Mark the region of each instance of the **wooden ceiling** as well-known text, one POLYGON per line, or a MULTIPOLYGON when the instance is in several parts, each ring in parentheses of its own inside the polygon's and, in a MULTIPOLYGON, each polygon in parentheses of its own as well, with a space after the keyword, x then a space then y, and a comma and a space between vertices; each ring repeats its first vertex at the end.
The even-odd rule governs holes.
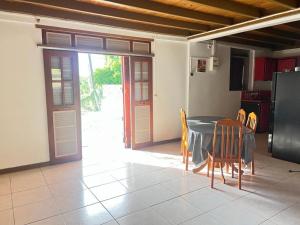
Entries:
MULTIPOLYGON (((297 0, 62 0, 0 0, 0 10, 25 13, 41 16, 46 16, 73 20, 138 30, 182 36, 188 36, 243 22, 293 9, 298 8, 300 2, 297 0)), ((299 47, 300 33, 300 22, 294 22, 288 24, 252 31, 222 38, 219 40, 274 49, 285 49, 299 47)))

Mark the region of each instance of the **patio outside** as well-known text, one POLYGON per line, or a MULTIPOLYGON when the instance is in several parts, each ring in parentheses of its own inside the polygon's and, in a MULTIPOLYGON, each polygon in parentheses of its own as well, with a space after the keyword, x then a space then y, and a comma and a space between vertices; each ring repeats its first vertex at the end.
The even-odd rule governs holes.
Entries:
POLYGON ((81 101, 81 113, 83 157, 86 158, 99 157, 99 156, 103 157, 124 148, 123 139, 123 99, 121 79, 121 57, 95 54, 79 53, 79 66, 81 101))

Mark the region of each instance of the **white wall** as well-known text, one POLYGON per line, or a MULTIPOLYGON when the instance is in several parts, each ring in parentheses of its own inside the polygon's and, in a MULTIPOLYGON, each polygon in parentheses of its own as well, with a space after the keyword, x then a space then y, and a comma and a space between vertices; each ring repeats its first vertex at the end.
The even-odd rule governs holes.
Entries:
MULTIPOLYGON (((42 49, 37 47, 37 43, 41 43, 41 30, 35 28, 35 17, 26 15, 2 12, 0 10, 0 28, 1 32, 0 39, 0 100, 1 104, 0 119, 0 169, 13 167, 49 161, 46 103, 42 49)), ((186 90, 186 82, 185 84, 187 66, 186 61, 187 55, 187 47, 185 39, 178 37, 126 30, 76 22, 45 18, 41 18, 41 24, 46 25, 126 35, 150 38, 154 38, 153 53, 155 54, 153 66, 154 94, 154 141, 161 141, 180 137, 179 108, 186 104, 185 96, 186 90)))
POLYGON ((181 127, 180 123, 179 110, 183 106, 185 109, 186 101, 186 74, 187 66, 186 62, 187 54, 187 43, 181 42, 173 42, 162 40, 156 40, 154 48, 155 53, 154 62, 154 79, 153 83, 154 97, 153 105, 154 113, 154 141, 158 141, 167 140, 180 137, 181 127))
POLYGON ((1 21, 0 26, 1 33, 0 38, 0 100, 1 104, 0 117, 0 169, 35 163, 49 161, 47 130, 47 123, 45 93, 44 85, 43 64, 41 50, 37 48, 36 43, 41 41, 40 32, 34 28, 34 24, 23 24, 1 21))
MULTIPOLYGON (((240 107, 240 91, 229 91, 230 69, 230 47, 222 45, 217 45, 216 54, 220 61, 220 65, 218 69, 214 71, 208 71, 204 73, 197 73, 193 76, 189 76, 188 94, 189 98, 188 103, 188 112, 189 116, 211 115, 218 116, 235 117, 237 112, 240 107)), ((202 57, 207 58, 211 55, 210 51, 211 50, 207 48, 207 44, 201 43, 190 43, 189 55, 193 57, 202 57)))

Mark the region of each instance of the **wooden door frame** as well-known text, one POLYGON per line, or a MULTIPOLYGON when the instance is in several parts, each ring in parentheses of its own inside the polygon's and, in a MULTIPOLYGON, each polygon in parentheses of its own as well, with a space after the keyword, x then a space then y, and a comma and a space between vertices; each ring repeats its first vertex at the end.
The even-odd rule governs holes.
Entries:
POLYGON ((131 56, 129 57, 130 63, 130 98, 131 102, 130 106, 131 110, 131 142, 132 149, 137 149, 145 147, 150 146, 153 144, 153 62, 152 57, 131 56), (150 141, 146 143, 136 144, 135 141, 135 112, 134 107, 136 106, 135 103, 135 97, 134 88, 132 88, 134 83, 134 61, 136 60, 145 61, 149 62, 148 81, 149 87, 149 93, 150 113, 150 141))
POLYGON ((130 70, 129 57, 127 56, 122 56, 122 80, 123 100, 123 118, 124 140, 125 148, 130 148, 131 146, 131 108, 130 89, 130 70))
MULTIPOLYGON (((48 131, 49 150, 50 162, 51 164, 62 163, 77 160, 82 160, 82 150, 81 127, 81 118, 80 95, 79 77, 78 58, 78 54, 77 52, 58 50, 53 50, 43 49, 44 65, 45 82, 46 96, 47 111, 48 131), (72 71, 75 75, 72 80, 73 82, 74 102, 74 106, 65 106, 63 110, 58 107, 53 106, 52 82, 51 75, 51 66, 50 57, 53 55, 61 56, 64 55, 70 56, 71 53, 73 59, 72 62, 72 71), (63 111, 66 109, 73 109, 76 111, 77 143, 78 154, 74 155, 57 158, 55 156, 55 145, 54 134, 53 115, 53 111, 63 111)), ((62 90, 64 88, 62 85, 62 90)), ((60 75, 63 76, 63 74, 60 75)))

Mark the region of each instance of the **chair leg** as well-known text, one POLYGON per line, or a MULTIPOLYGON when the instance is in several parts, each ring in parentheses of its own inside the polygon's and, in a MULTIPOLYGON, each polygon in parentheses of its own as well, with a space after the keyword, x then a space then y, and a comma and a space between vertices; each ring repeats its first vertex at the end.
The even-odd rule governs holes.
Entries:
POLYGON ((229 173, 229 163, 226 163, 226 173, 229 173))
POLYGON ((232 172, 231 170, 232 174, 232 178, 234 178, 234 163, 232 163, 231 166, 232 168, 232 172))
POLYGON ((210 167, 211 162, 210 161, 210 157, 208 154, 207 163, 207 177, 209 177, 210 167))
POLYGON ((189 157, 189 152, 187 148, 185 151, 185 170, 188 171, 188 167, 189 157))
POLYGON ((212 170, 211 183, 211 188, 213 188, 214 184, 214 171, 215 163, 213 158, 212 161, 212 170))
POLYGON ((225 185, 225 179, 223 171, 223 163, 220 163, 221 174, 222 176, 223 182, 225 185))
POLYGON ((255 173, 254 160, 254 155, 252 152, 252 156, 251 167, 251 172, 253 176, 255 173))
POLYGON ((241 177, 242 173, 241 170, 242 172, 241 167, 241 160, 239 160, 239 165, 238 178, 238 186, 241 191, 241 177))
POLYGON ((181 141, 181 153, 183 157, 183 159, 182 163, 185 163, 185 154, 184 143, 185 142, 181 141))

